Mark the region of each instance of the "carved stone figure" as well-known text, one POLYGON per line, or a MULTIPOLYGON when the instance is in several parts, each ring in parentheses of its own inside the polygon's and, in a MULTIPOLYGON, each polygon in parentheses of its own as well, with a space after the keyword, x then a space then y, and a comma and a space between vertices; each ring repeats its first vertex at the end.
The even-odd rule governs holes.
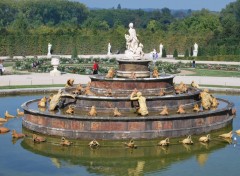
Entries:
POLYGON ((82 85, 80 84, 78 84, 76 88, 72 93, 75 94, 80 95, 82 93, 83 89, 82 85))
POLYGON ((200 111, 199 105, 197 104, 195 104, 193 110, 193 111, 198 112, 200 111))
POLYGON ((191 83, 191 87, 198 88, 199 88, 199 86, 196 82, 195 84, 195 81, 192 81, 191 83))
POLYGON ((177 112, 179 114, 185 114, 186 113, 183 107, 183 105, 179 105, 177 112))
POLYGON ((197 57, 198 53, 198 44, 196 43, 194 44, 193 57, 197 57))
POLYGON ((189 136, 181 141, 178 141, 181 143, 190 145, 194 143, 193 142, 191 138, 191 135, 189 135, 189 136))
POLYGON ((138 110, 137 108, 137 113, 143 116, 148 115, 148 111, 146 103, 146 98, 142 96, 142 93, 141 92, 137 92, 137 93, 134 91, 133 91, 130 97, 130 100, 138 100, 139 106, 138 110))
POLYGON ((108 51, 107 55, 111 55, 111 45, 112 44, 108 43, 108 51))
POLYGON ((65 139, 65 137, 62 137, 60 143, 60 145, 65 146, 69 146, 73 143, 69 141, 70 140, 65 139))
POLYGON ((67 114, 74 114, 74 110, 75 106, 71 105, 70 105, 66 111, 67 114))
POLYGON ((159 73, 157 67, 154 67, 154 69, 152 75, 153 78, 158 78, 159 77, 159 73))
POLYGON ((126 59, 139 59, 143 58, 144 54, 143 49, 143 45, 141 42, 139 45, 139 40, 138 40, 136 32, 134 28, 133 27, 133 23, 130 23, 129 26, 129 34, 125 34, 126 44, 127 51, 126 49, 125 51, 125 55, 126 59))
POLYGON ((88 114, 90 116, 97 116, 97 114, 96 107, 94 106, 92 106, 91 109, 88 114))
POLYGON ((108 97, 112 97, 112 90, 111 89, 107 89, 106 93, 104 95, 108 97))
POLYGON ((162 42, 159 47, 159 57, 161 58, 162 57, 162 53, 163 47, 162 42))
POLYGON ((47 56, 51 56, 51 50, 52 44, 50 43, 48 43, 48 51, 47 56))
POLYGON ((128 148, 137 148, 137 144, 136 146, 133 140, 131 140, 127 143, 128 142, 124 142, 124 145, 128 148))
POLYGON ((117 107, 115 107, 114 110, 113 115, 114 113, 114 117, 120 117, 122 115, 119 111, 117 107))
POLYGON ((69 97, 73 97, 71 98, 75 99, 75 95, 69 94, 63 94, 63 92, 60 88, 58 92, 58 93, 53 95, 53 97, 52 97, 50 102, 49 105, 49 111, 54 111, 59 104, 61 97, 67 96, 69 97))
POLYGON ((96 141, 95 139, 91 141, 91 143, 90 141, 88 145, 92 148, 95 148, 100 146, 101 145, 97 142, 99 141, 96 141))
POLYGON ((183 82, 179 82, 181 83, 177 86, 175 86, 175 93, 177 94, 186 93, 188 90, 187 84, 186 86, 183 82))
POLYGON ((210 109, 213 101, 213 97, 209 94, 208 89, 204 89, 204 91, 200 93, 201 103, 201 104, 203 108, 203 109, 207 110, 210 109))
POLYGON ((74 82, 74 79, 68 79, 66 85, 65 83, 65 88, 72 87, 74 82))
POLYGON ((162 140, 157 144, 160 146, 168 146, 170 143, 169 138, 165 138, 167 139, 162 140))
POLYGON ((165 89, 160 89, 159 96, 164 96, 166 94, 164 90, 165 89))
POLYGON ((106 76, 104 77, 109 78, 113 78, 115 74, 115 72, 113 68, 111 67, 108 72, 106 76))
POLYGON ((38 107, 40 107, 45 108, 46 106, 47 98, 44 96, 38 103, 38 107))
POLYGON ((167 106, 164 106, 163 110, 159 113, 160 115, 167 116, 169 114, 167 106))
POLYGON ((88 86, 85 88, 85 92, 84 95, 92 96, 96 95, 92 92, 91 93, 90 86, 88 86))

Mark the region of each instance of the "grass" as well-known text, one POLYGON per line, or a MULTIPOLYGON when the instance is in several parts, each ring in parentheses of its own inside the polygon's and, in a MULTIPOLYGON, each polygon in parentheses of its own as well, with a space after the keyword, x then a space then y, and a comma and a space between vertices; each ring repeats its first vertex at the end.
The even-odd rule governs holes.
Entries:
POLYGON ((189 69, 185 68, 182 70, 186 70, 194 72, 193 74, 189 74, 185 76, 206 76, 221 77, 240 77, 240 72, 236 71, 230 71, 218 70, 202 69, 189 69))

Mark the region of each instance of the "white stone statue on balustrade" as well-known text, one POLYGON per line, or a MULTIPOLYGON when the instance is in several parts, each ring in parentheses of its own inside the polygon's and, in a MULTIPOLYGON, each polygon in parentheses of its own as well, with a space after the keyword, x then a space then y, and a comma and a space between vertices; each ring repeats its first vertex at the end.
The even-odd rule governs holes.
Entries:
POLYGON ((112 44, 108 43, 108 51, 107 55, 111 55, 111 45, 112 44))
POLYGON ((198 44, 196 43, 194 44, 193 57, 197 57, 198 53, 198 44))
POLYGON ((144 52, 142 52, 143 45, 141 44, 140 46, 135 29, 133 27, 133 23, 130 23, 129 26, 129 34, 125 34, 126 44, 126 49, 128 50, 125 50, 125 59, 142 59, 143 55, 144 54, 140 54, 144 52), (141 49, 141 53, 140 51, 141 49))
POLYGON ((162 57, 162 53, 163 47, 162 42, 159 46, 159 57, 161 58, 162 57))
POLYGON ((48 43, 48 51, 47 56, 51 57, 51 50, 52 44, 50 43, 48 43))

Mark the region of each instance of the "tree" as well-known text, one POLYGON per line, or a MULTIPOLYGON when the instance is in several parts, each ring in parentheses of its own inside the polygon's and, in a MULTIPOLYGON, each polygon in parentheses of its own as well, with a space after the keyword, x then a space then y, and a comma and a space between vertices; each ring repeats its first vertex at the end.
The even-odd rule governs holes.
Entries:
POLYGON ((167 57, 167 53, 165 48, 163 48, 162 53, 162 57, 165 58, 167 57))
POLYGON ((189 50, 187 48, 185 51, 184 57, 189 57, 189 50))
POLYGON ((193 47, 191 47, 190 50, 190 56, 193 56, 193 47))
POLYGON ((121 10, 121 6, 122 5, 118 4, 117 9, 120 10, 121 10))
POLYGON ((177 49, 175 49, 173 55, 174 58, 177 58, 178 57, 178 53, 177 49))

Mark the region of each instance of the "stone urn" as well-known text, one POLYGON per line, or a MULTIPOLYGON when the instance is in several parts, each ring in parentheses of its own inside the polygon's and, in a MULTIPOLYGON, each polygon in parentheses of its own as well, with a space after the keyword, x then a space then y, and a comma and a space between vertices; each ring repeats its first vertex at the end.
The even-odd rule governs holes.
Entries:
POLYGON ((50 70, 50 75, 53 76, 60 76, 61 74, 62 73, 58 70, 57 69, 58 65, 59 67, 60 62, 60 58, 55 56, 53 57, 52 57, 51 61, 51 65, 52 65, 54 69, 51 71, 50 70))

